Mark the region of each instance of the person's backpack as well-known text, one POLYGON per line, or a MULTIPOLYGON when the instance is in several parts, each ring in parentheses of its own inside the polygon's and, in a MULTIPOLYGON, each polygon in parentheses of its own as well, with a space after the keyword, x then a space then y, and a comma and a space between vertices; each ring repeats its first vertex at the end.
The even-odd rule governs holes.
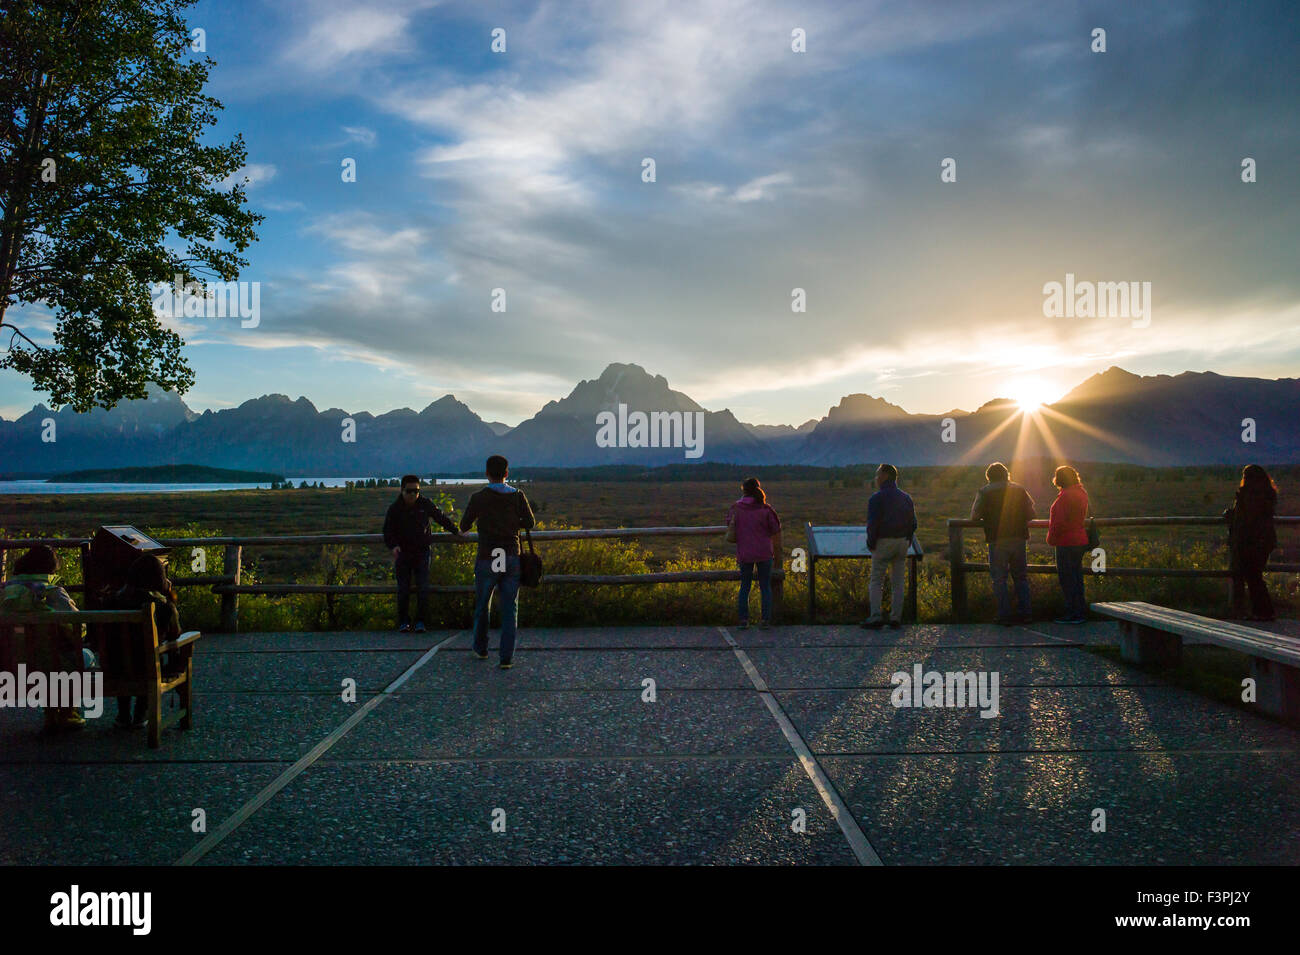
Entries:
POLYGON ((520 585, 527 587, 539 587, 543 574, 543 567, 541 558, 534 551, 530 531, 526 528, 524 531, 528 546, 528 553, 523 553, 521 548, 520 559, 520 585))

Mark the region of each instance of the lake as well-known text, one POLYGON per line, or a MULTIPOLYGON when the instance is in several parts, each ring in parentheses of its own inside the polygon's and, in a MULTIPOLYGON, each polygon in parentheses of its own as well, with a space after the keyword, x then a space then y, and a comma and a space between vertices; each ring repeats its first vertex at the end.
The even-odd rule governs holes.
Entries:
MULTIPOLYGON (((269 482, 255 483, 83 483, 48 482, 41 480, 18 480, 14 481, 0 481, 0 495, 11 494, 171 493, 255 489, 269 489, 269 482)), ((290 477, 295 487, 302 481, 314 485, 319 482, 328 487, 344 487, 347 480, 369 480, 367 478, 329 477, 307 477, 290 477)), ((486 484, 486 478, 438 477, 435 482, 439 485, 474 484, 486 484)))

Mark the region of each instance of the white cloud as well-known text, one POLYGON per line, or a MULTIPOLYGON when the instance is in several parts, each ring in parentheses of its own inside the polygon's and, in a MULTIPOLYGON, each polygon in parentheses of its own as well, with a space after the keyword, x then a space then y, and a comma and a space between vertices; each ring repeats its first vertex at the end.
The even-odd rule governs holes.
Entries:
POLYGON ((411 15, 436 4, 423 0, 389 0, 383 3, 349 2, 345 0, 314 0, 299 7, 298 31, 283 53, 283 58, 298 68, 311 73, 333 72, 342 67, 355 68, 369 55, 410 51, 414 47, 409 35, 411 15))
POLYGON ((793 177, 788 173, 779 173, 756 178, 744 184, 737 189, 733 197, 737 202, 748 202, 765 199, 772 199, 774 191, 773 187, 787 184, 793 181, 793 177))
POLYGON ((242 184, 249 190, 273 180, 277 174, 277 168, 274 164, 264 163, 254 163, 245 165, 220 182, 220 188, 227 191, 237 184, 242 184), (247 184, 243 181, 247 179, 247 184))
POLYGON ((724 201, 734 203, 745 203, 762 200, 772 200, 778 190, 774 187, 788 185, 794 181, 794 177, 787 171, 754 178, 731 190, 721 184, 696 182, 670 186, 671 190, 690 200, 706 202, 724 201))
POLYGON ((400 253, 414 253, 425 240, 425 236, 419 228, 408 226, 393 229, 385 228, 375 216, 363 213, 339 213, 323 217, 308 225, 305 231, 322 235, 335 244, 352 251, 364 252, 379 256, 389 256, 400 253))
POLYGON ((375 131, 365 127, 355 126, 344 126, 342 128, 347 137, 346 142, 356 142, 368 147, 373 146, 377 139, 377 135, 375 131))

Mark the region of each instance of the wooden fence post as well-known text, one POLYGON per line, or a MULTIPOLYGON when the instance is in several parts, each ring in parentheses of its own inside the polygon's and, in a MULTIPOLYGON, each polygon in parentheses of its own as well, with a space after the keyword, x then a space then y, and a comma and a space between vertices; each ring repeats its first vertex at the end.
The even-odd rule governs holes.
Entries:
POLYGON ((951 615, 954 623, 963 622, 967 614, 967 594, 964 564, 963 528, 958 520, 949 519, 948 524, 950 573, 951 615))
MULTIPOLYGON (((238 616, 238 593, 222 593, 220 619, 220 631, 228 633, 237 632, 238 616)), ((224 573, 228 584, 239 585, 241 577, 242 546, 228 543, 225 547, 224 558, 224 573)))
POLYGON ((93 580, 93 567, 90 555, 90 542, 81 542, 78 549, 83 581, 83 585, 81 609, 99 609, 100 606, 93 580))

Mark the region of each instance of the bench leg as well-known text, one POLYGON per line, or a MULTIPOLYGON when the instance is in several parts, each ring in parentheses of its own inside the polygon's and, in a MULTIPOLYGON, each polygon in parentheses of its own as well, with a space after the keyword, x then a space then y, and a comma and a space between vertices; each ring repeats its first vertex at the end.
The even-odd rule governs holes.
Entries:
POLYGON ((161 709, 161 696, 160 687, 156 682, 148 696, 148 747, 155 748, 160 747, 162 714, 161 709))
POLYGON ((1251 676, 1255 680, 1258 706, 1266 713, 1293 723, 1300 722, 1300 669, 1263 658, 1252 657, 1250 663, 1251 676))
POLYGON ((1182 638, 1178 635, 1161 631, 1122 619, 1120 644, 1122 656, 1125 661, 1142 665, 1172 666, 1177 664, 1181 657, 1182 638))
POLYGON ((192 660, 187 663, 185 681, 177 689, 180 704, 183 709, 183 715, 179 723, 179 729, 188 730, 193 727, 192 698, 193 664, 192 660))

